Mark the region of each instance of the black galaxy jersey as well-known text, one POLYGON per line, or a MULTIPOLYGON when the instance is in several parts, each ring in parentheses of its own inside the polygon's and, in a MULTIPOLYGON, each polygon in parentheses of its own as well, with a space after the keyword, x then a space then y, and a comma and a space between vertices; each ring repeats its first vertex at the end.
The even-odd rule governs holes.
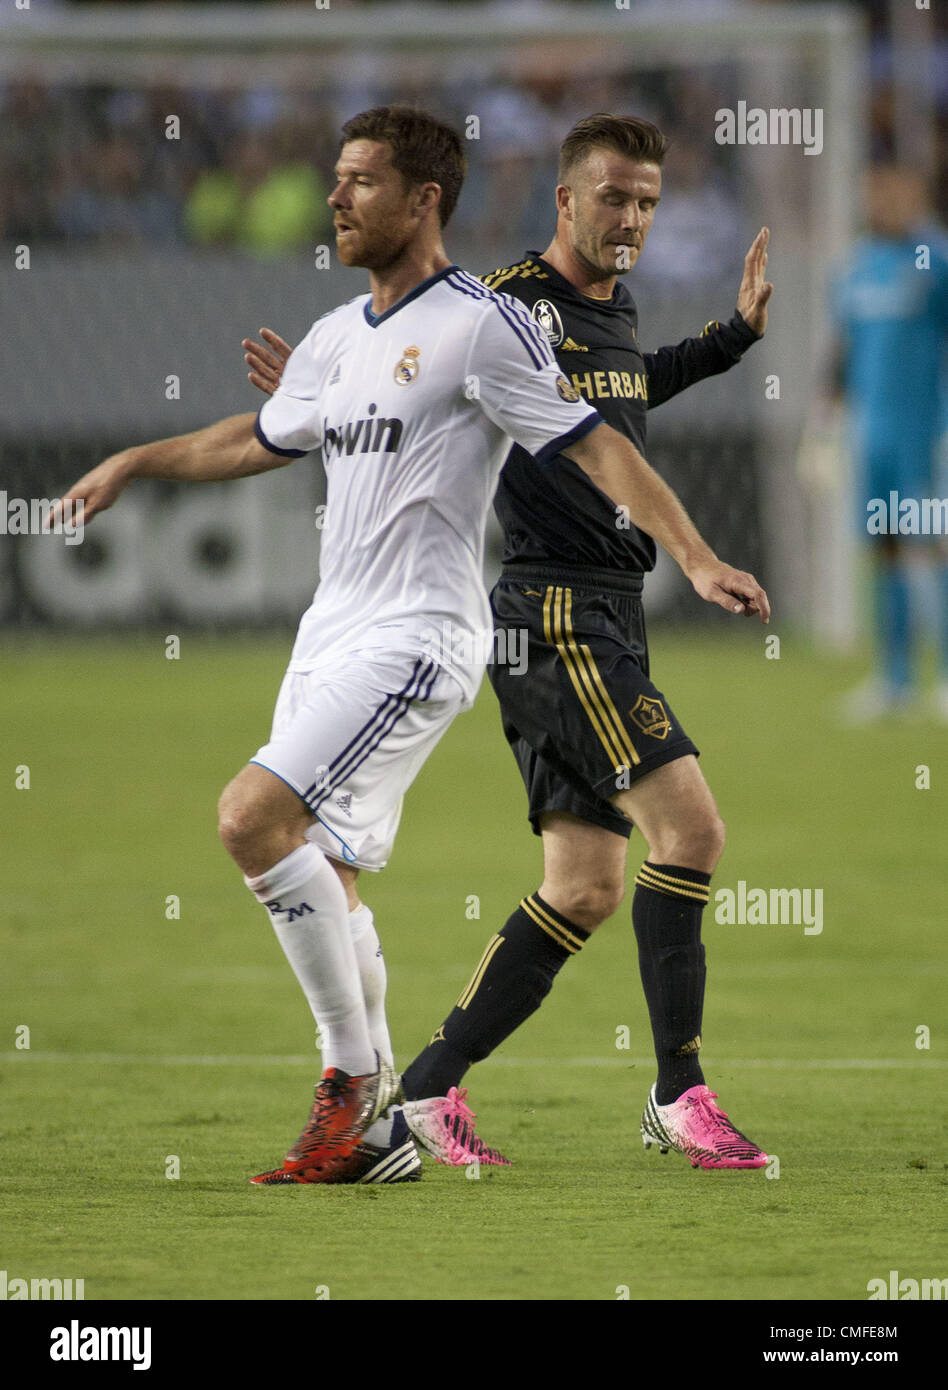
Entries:
MULTIPOLYGON (((609 301, 585 296, 536 253, 528 251, 526 260, 482 277, 484 285, 519 299, 546 333, 564 374, 604 419, 646 455, 646 413, 699 380, 729 369, 757 337, 737 311, 729 323, 709 322, 700 336, 643 355, 637 338, 637 310, 629 291, 618 281, 609 301)), ((541 564, 645 572, 655 567, 655 541, 618 514, 615 506, 575 462, 561 455, 541 464, 519 446, 514 446, 502 471, 494 505, 505 536, 504 564, 541 564)))

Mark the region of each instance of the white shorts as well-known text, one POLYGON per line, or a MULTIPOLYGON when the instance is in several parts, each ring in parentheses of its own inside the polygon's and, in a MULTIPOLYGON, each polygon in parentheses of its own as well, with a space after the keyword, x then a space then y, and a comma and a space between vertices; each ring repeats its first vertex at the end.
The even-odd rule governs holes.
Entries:
POLYGON ((277 698, 270 740, 250 759, 272 772, 293 788, 316 819, 306 836, 333 858, 366 870, 380 870, 388 860, 399 824, 404 794, 457 713, 470 706, 457 682, 437 664, 419 653, 384 649, 335 654, 305 673, 287 671, 277 698))

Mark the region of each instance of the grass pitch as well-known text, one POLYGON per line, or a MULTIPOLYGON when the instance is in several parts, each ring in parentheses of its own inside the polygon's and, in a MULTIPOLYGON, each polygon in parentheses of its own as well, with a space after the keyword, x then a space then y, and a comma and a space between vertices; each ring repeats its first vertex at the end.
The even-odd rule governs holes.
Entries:
MULTIPOLYGON (((84 1278, 86 1299, 420 1300, 863 1299, 871 1278, 942 1276, 947 1162, 943 1130, 945 728, 919 720, 857 732, 835 728, 827 707, 861 670, 817 655, 786 637, 779 661, 765 660, 763 631, 722 621, 713 635, 653 634, 655 677, 695 740, 730 833, 704 922, 710 972, 704 1031, 706 1076, 737 1123, 779 1160, 779 1172, 695 1172, 681 1157, 642 1151, 637 1122, 654 1072, 628 903, 563 970, 545 1007, 468 1079, 482 1135, 514 1157, 515 1167, 472 1176, 427 1162, 422 1183, 384 1188, 251 1189, 246 1177, 278 1162, 306 1116, 316 1073, 312 1021, 271 930, 215 838, 218 790, 264 740, 289 641, 183 637, 180 660, 167 661, 163 633, 134 640, 8 642, 3 665, 5 875, 0 1087, 4 1141, 0 1177, 0 1266, 12 1277, 84 1278), (748 887, 823 889, 823 927, 717 924, 713 893, 743 879, 748 887)), ((406 1064, 452 1006, 489 937, 540 879, 540 850, 525 821, 522 790, 486 684, 475 710, 455 722, 410 793, 392 865, 363 885, 387 950, 390 1016, 398 1060, 406 1064)), ((629 882, 644 854, 633 836, 629 882)))

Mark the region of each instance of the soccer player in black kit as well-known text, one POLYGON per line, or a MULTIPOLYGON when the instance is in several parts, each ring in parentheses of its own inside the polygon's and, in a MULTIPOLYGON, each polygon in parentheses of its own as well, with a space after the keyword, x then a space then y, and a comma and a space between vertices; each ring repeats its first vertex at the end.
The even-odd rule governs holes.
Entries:
MULTIPOLYGON (((655 543, 627 519, 574 462, 562 455, 542 466, 516 446, 504 466, 494 505, 506 537, 503 573, 490 596, 496 628, 528 632, 527 668, 518 675, 502 662, 488 668, 507 736, 526 786, 531 824, 544 843, 544 878, 490 940, 469 984, 430 1042, 404 1073, 404 1117, 418 1141, 445 1163, 507 1162, 477 1136, 460 1082, 471 1064, 486 1057, 541 1005, 561 967, 617 909, 624 895, 628 838, 637 826, 649 849, 635 881, 632 917, 659 1070, 640 1124, 644 1144, 680 1151, 701 1167, 759 1168, 768 1156, 734 1127, 706 1084, 699 1061, 705 976, 700 924, 712 873, 723 849, 725 831, 692 744, 663 692, 651 682, 641 602, 643 576, 655 566, 655 543)), ((764 332, 772 285, 764 281, 768 232, 762 229, 747 254, 737 311, 727 325, 712 321, 700 336, 648 355, 639 348, 635 302, 616 277, 633 267, 641 253, 661 194, 661 166, 668 143, 655 125, 637 118, 601 114, 579 121, 560 148, 556 235, 547 250, 483 277, 486 286, 521 299, 547 334, 567 379, 609 423, 645 452, 647 412, 697 381, 730 368, 764 332)), ((755 606, 736 603, 733 611, 755 614, 755 606)))

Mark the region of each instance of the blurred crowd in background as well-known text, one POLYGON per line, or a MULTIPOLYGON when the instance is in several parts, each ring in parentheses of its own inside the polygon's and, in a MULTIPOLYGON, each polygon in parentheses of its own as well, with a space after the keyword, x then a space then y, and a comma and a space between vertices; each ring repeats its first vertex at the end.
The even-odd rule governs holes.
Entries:
MULTIPOLYGON (((380 99, 376 82, 370 91, 343 85, 333 92, 286 90, 249 85, 238 90, 50 85, 24 77, 0 86, 0 240, 116 246, 185 244, 236 249, 258 258, 303 253, 331 238, 327 179, 338 151, 338 128, 349 115, 380 99), (180 139, 164 138, 168 114, 180 117, 180 139)), ((676 197, 663 210, 662 235, 653 239, 645 272, 667 283, 699 266, 708 275, 746 232, 738 181, 732 170, 733 150, 708 140, 728 83, 706 70, 603 77, 594 83, 553 75, 524 83, 472 82, 421 91, 393 86, 384 99, 417 102, 453 121, 461 131, 471 113, 480 119, 480 138, 467 140, 470 171, 454 225, 458 233, 491 243, 545 244, 553 223, 551 198, 558 145, 578 113, 600 110, 633 111, 656 121, 673 141, 665 176, 676 197)), ((892 154, 893 128, 892 76, 884 4, 865 7, 874 25, 870 152, 876 160, 892 154)), ((948 126, 947 58, 939 63, 941 146, 948 126)), ((944 181, 934 198, 943 217, 948 210, 948 187, 944 181)))
MULTIPOLYGON (((0 207, 0 239, 115 245, 188 243, 203 247, 229 247, 260 257, 303 253, 331 238, 328 177, 337 156, 340 124, 353 113, 380 100, 378 91, 341 90, 331 94, 253 87, 237 91, 48 86, 23 79, 3 91, 0 125, 0 178, 6 194, 0 207), (169 113, 180 118, 180 138, 163 138, 169 113)), ((454 222, 454 231, 491 244, 503 239, 545 244, 553 225, 552 193, 559 144, 578 114, 593 110, 630 110, 653 119, 674 139, 666 170, 677 194, 664 230, 676 254, 666 259, 657 243, 649 267, 667 279, 700 262, 707 274, 744 234, 739 197, 728 167, 732 149, 708 143, 720 97, 705 74, 663 73, 603 79, 577 90, 566 78, 550 77, 515 86, 494 82, 432 92, 393 87, 384 99, 418 102, 444 116, 463 132, 472 113, 479 121, 478 138, 467 140, 469 177, 454 222), (681 255, 693 243, 700 257, 681 255)))

